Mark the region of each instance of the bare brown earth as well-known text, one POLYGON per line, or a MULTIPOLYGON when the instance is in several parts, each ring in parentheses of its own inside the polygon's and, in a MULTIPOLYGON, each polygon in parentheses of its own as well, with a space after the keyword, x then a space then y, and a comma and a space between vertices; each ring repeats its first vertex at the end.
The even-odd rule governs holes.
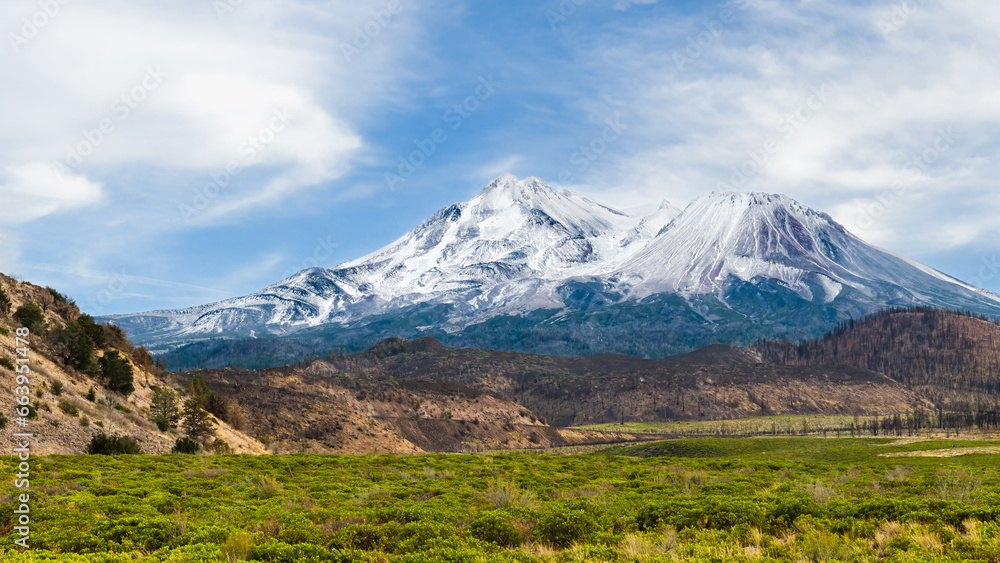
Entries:
POLYGON ((212 391, 238 401, 247 415, 250 433, 262 440, 276 453, 386 453, 465 452, 520 448, 544 448, 573 445, 630 441, 650 438, 626 433, 608 433, 554 428, 545 424, 532 412, 517 403, 499 398, 463 384, 422 380, 390 381, 343 375, 332 377, 320 365, 307 368, 279 368, 259 371, 233 369, 201 371, 212 391))

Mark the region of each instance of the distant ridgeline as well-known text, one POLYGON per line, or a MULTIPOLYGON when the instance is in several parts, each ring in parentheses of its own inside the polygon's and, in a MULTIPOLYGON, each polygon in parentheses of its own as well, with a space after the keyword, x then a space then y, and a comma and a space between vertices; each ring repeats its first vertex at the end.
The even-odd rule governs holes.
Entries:
POLYGON ((522 318, 500 317, 455 334, 437 330, 411 331, 386 320, 354 330, 323 328, 283 338, 236 339, 215 339, 186 345, 161 355, 173 369, 219 368, 229 365, 252 369, 288 365, 304 359, 364 351, 382 340, 395 337, 413 338, 432 337, 447 346, 502 350, 568 356, 588 356, 615 353, 647 358, 666 357, 718 344, 756 348, 768 362, 795 365, 846 364, 884 373, 900 382, 917 385, 936 377, 938 382, 957 373, 988 386, 991 374, 996 375, 1000 350, 990 346, 999 322, 981 314, 924 307, 890 308, 860 319, 835 322, 830 332, 819 332, 800 343, 786 340, 789 329, 769 331, 766 324, 718 326, 718 333, 706 338, 691 319, 690 324, 679 322, 654 332, 659 338, 635 339, 635 326, 649 326, 637 305, 629 318, 605 320, 610 323, 620 322, 621 327, 608 326, 588 331, 589 340, 579 337, 563 323, 543 323, 555 311, 537 311, 522 318), (982 331, 985 343, 976 341, 972 347, 951 351, 957 339, 982 331), (921 351, 922 344, 940 347, 939 352, 921 351), (624 341, 616 345, 611 342, 617 332, 624 341), (934 372, 943 376, 919 375, 934 372))
POLYGON ((782 342, 767 342, 756 346, 764 361, 787 365, 809 366, 824 365, 849 365, 882 373, 910 388, 918 390, 936 404, 967 402, 973 405, 1000 396, 1000 322, 972 312, 958 312, 922 307, 882 311, 860 320, 843 323, 823 338, 798 345, 782 342))
MULTIPOLYGON (((886 310, 857 321, 845 322, 824 337, 799 344, 769 341, 746 347, 717 345, 655 361, 620 355, 558 357, 445 346, 431 338, 383 340, 365 352, 351 354, 344 350, 294 364, 291 369, 313 374, 325 373, 353 381, 362 373, 381 389, 427 382, 431 387, 457 384, 519 403, 557 426, 623 421, 699 420, 777 414, 867 414, 921 412, 943 409, 954 412, 981 413, 1000 411, 1000 325, 979 315, 926 308, 886 310)), ((214 343, 249 354, 266 341, 214 343)), ((232 380, 234 372, 223 370, 221 377, 232 380)))

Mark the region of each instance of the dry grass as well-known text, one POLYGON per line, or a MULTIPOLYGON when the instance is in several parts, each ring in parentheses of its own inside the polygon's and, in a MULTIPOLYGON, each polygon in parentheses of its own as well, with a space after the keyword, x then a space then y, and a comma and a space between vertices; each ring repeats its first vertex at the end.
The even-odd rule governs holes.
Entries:
POLYGON ((273 477, 266 475, 261 475, 256 482, 257 488, 257 499, 265 499, 273 497, 276 494, 282 489, 282 485, 273 477))
POLYGON ((980 487, 982 483, 981 479, 962 470, 946 471, 937 471, 938 479, 937 487, 938 489, 938 498, 945 500, 955 500, 964 502, 968 500, 972 493, 980 487))
POLYGON ((239 533, 229 536, 222 545, 221 548, 222 559, 229 563, 244 561, 248 558, 253 547, 253 539, 251 535, 246 533, 239 533))
POLYGON ((965 538, 975 542, 980 542, 983 538, 981 522, 974 519, 964 520, 961 527, 964 529, 964 536, 965 538))
POLYGON ((802 486, 802 489, 808 494, 818 503, 824 504, 830 501, 835 495, 834 488, 825 484, 818 478, 814 483, 807 483, 802 486))
POLYGON ((896 482, 905 481, 908 476, 913 472, 911 468, 903 466, 898 466, 886 471, 883 479, 888 482, 896 482))
POLYGON ((521 489, 516 483, 510 482, 497 481, 490 485, 485 493, 486 498, 489 499, 495 508, 500 509, 516 507, 532 508, 536 502, 535 494, 531 491, 521 489))
POLYGON ((937 534, 930 530, 928 526, 912 524, 908 526, 908 532, 911 539, 924 550, 929 551, 942 552, 943 545, 941 539, 937 534))
POLYGON ((677 539, 676 532, 672 529, 668 529, 660 534, 652 534, 630 533, 625 535, 620 545, 622 552, 628 560, 637 560, 641 562, 649 560, 653 555, 667 553, 677 548, 677 539))

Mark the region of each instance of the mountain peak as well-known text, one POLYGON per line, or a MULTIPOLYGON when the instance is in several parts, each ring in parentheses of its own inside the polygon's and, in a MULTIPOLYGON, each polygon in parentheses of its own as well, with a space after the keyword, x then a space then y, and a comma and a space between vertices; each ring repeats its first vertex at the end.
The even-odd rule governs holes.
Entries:
POLYGON ((510 173, 506 173, 486 184, 476 195, 473 200, 491 200, 504 203, 523 200, 542 194, 552 195, 557 192, 542 180, 536 177, 528 177, 522 180, 510 173))
POLYGON ((701 201, 715 205, 729 205, 735 207, 773 206, 777 205, 805 207, 789 196, 782 194, 770 194, 763 192, 741 192, 729 191, 727 192, 714 192, 699 197, 693 203, 701 201))

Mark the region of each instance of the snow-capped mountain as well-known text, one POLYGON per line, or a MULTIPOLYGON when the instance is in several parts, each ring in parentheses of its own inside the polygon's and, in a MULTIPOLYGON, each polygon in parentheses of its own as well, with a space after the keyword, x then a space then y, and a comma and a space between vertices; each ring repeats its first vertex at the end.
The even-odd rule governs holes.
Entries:
POLYGON ((902 302, 946 307, 965 306, 994 308, 1000 305, 997 295, 963 283, 931 268, 868 244, 849 232, 825 213, 814 211, 785 196, 754 193, 714 193, 697 199, 659 236, 619 269, 628 278, 633 298, 664 292, 684 295, 723 294, 733 281, 772 280, 790 289, 808 302, 831 303, 846 289, 852 289, 871 302, 902 302))
POLYGON ((381 250, 330 269, 308 269, 254 294, 194 308, 109 317, 136 339, 158 348, 206 338, 325 333, 321 340, 353 345, 351 339, 429 333, 480 346, 571 353, 575 351, 642 351, 641 341, 663 339, 655 350, 674 351, 713 341, 780 336, 803 337, 827 330, 834 322, 894 305, 928 305, 966 309, 1000 317, 1000 296, 963 283, 923 265, 866 244, 823 213, 812 210, 782 195, 717 193, 699 198, 681 212, 667 202, 639 210, 620 211, 572 192, 555 190, 538 179, 505 175, 488 184, 470 200, 447 207, 381 250), (580 342, 561 348, 551 341, 580 342), (548 330, 560 338, 541 336, 548 330))

